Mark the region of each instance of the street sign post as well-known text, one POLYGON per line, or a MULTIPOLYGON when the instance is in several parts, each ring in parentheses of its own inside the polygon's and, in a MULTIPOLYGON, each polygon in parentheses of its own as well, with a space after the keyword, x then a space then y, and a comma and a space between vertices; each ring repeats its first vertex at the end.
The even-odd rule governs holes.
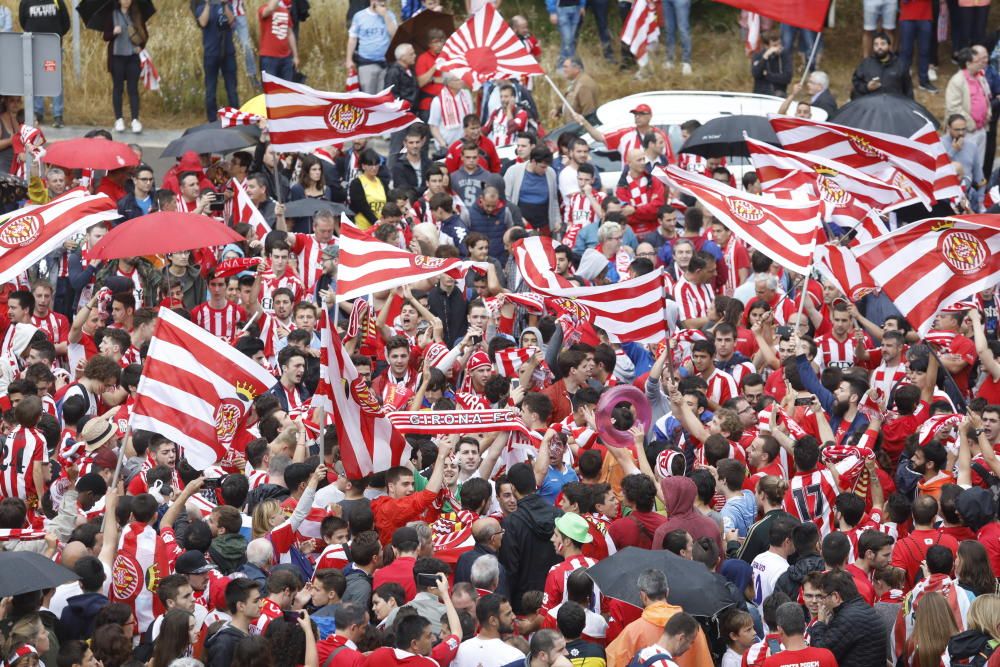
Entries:
MULTIPOLYGON (((25 100, 24 106, 25 124, 33 126, 35 122, 33 101, 35 96, 54 97, 62 93, 62 49, 59 35, 51 33, 9 33, 0 33, 0 61, 6 65, 0 69, 0 95, 15 96, 23 96, 25 100)), ((30 177, 30 163, 27 163, 25 173, 30 177)))

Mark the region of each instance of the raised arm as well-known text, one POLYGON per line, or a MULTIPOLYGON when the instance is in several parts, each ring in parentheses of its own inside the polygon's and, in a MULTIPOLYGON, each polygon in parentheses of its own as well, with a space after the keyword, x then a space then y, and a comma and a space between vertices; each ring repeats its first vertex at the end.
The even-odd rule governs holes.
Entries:
POLYGON ((969 316, 973 326, 974 338, 977 353, 983 368, 990 376, 993 381, 1000 381, 1000 364, 989 347, 980 313, 978 309, 970 309, 969 316))

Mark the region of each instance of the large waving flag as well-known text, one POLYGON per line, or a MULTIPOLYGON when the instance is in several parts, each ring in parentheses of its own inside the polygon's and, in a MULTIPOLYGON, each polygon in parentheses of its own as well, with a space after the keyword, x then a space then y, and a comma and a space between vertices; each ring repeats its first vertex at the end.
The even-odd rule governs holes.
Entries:
POLYGON ((954 303, 1000 282, 1000 224, 994 215, 967 215, 918 221, 852 249, 859 265, 870 274, 874 281, 889 297, 900 311, 922 336, 929 331, 940 308, 954 303))
POLYGON ((311 409, 323 408, 327 417, 332 416, 338 435, 341 459, 348 479, 358 479, 400 464, 409 458, 410 447, 403 436, 393 428, 385 411, 355 368, 324 311, 321 316, 322 339, 320 380, 311 402, 311 409))
POLYGON ((72 236, 83 233, 91 226, 99 222, 120 219, 116 203, 105 194, 90 195, 84 188, 75 188, 43 205, 22 208, 0 217, 0 283, 8 282, 38 262, 72 236))
POLYGON ((202 470, 222 459, 231 447, 233 438, 249 411, 254 398, 270 389, 277 381, 267 370, 234 348, 220 343, 215 336, 169 309, 161 307, 139 383, 131 423, 133 427, 163 434, 180 446, 186 459, 194 468, 202 470))
POLYGON ((842 125, 786 116, 769 116, 769 121, 784 149, 795 152, 817 155, 834 160, 884 181, 898 185, 912 183, 922 201, 929 203, 933 201, 935 174, 935 159, 925 145, 907 137, 856 129, 842 125))
POLYGON ((398 100, 388 88, 379 94, 322 92, 304 85, 284 80, 264 72, 262 77, 271 143, 275 151, 306 152, 332 144, 395 132, 420 120, 407 110, 408 103, 398 100))
POLYGON ((581 318, 604 330, 613 340, 624 342, 658 342, 666 337, 665 308, 662 273, 658 270, 636 278, 606 285, 580 287, 554 272, 555 259, 551 240, 541 237, 529 237, 514 243, 512 249, 520 274, 531 289, 542 294, 563 298, 562 306, 580 312, 581 318))
POLYGON ((934 157, 935 167, 934 196, 936 200, 949 200, 960 198, 963 193, 956 171, 942 144, 939 136, 930 122, 926 122, 924 126, 909 138, 922 145, 934 157))
POLYGON ((339 250, 339 261, 337 279, 337 300, 344 301, 447 273, 457 279, 463 278, 469 269, 476 268, 486 271, 487 264, 453 259, 444 259, 419 255, 373 239, 345 219, 341 224, 341 235, 338 242, 339 250))
POLYGON ((640 66, 644 66, 648 61, 648 50, 650 45, 656 43, 659 38, 659 17, 657 11, 657 3, 650 0, 635 0, 623 25, 620 40, 628 46, 640 66))
POLYGON ((654 170, 654 175, 668 181, 695 196, 710 212, 739 238, 783 266, 802 274, 809 273, 817 234, 821 233, 822 223, 821 213, 822 203, 816 200, 781 200, 740 191, 716 180, 675 167, 670 165, 665 176, 661 170, 654 170))
POLYGON ((470 88, 477 89, 487 82, 502 78, 541 75, 546 73, 492 4, 487 3, 451 35, 450 35, 437 59, 437 67, 439 71, 452 73, 461 78, 470 88))
POLYGON ((272 231, 270 226, 251 199, 246 190, 235 178, 231 180, 235 193, 231 203, 232 214, 231 219, 231 224, 247 223, 254 229, 257 239, 263 242, 265 236, 272 231))
POLYGON ((858 300, 875 289, 875 284, 869 273, 859 265, 855 256, 849 248, 833 243, 828 243, 817 246, 815 254, 815 265, 820 274, 837 286, 840 292, 846 296, 853 302, 858 300))
POLYGON ((746 142, 751 160, 757 172, 762 188, 766 192, 773 190, 796 190, 804 187, 827 204, 828 211, 854 202, 877 210, 886 211, 906 204, 909 197, 900 187, 884 182, 837 161, 818 156, 784 150, 747 137, 746 142))
POLYGON ((725 4, 765 16, 785 24, 818 32, 822 30, 832 0, 716 0, 725 4))

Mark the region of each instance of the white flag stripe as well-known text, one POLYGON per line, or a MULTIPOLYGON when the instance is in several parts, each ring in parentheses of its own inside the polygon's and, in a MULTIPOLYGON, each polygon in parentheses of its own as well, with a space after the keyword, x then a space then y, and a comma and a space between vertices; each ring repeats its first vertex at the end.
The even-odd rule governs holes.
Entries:
POLYGON ((152 398, 163 405, 177 405, 180 401, 184 406, 184 412, 194 419, 205 423, 213 428, 215 424, 214 417, 215 408, 199 397, 174 386, 148 376, 141 376, 142 388, 141 393, 152 398))
MULTIPOLYGON (((232 391, 232 380, 227 380, 219 376, 201 363, 195 356, 185 349, 162 339, 153 339, 150 348, 150 356, 155 356, 159 363, 168 365, 187 372, 212 384, 221 395, 232 391), (155 345, 155 355, 153 345, 155 345)), ((219 346, 217 339, 213 346, 219 346)))

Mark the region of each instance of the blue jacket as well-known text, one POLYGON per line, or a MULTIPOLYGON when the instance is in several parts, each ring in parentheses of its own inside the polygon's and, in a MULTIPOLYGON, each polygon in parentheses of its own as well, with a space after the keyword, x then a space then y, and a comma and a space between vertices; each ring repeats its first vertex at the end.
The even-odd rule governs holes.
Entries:
MULTIPOLYGON (((796 359, 798 372, 801 380, 807 391, 813 393, 820 401, 824 410, 830 415, 829 420, 831 429, 836 433, 842 422, 842 418, 833 414, 833 407, 836 401, 835 395, 823 386, 805 355, 798 355, 796 359)), ((847 433, 863 432, 868 428, 869 420, 859 411, 848 429, 847 433)))
POLYGON ((489 255, 502 263, 506 262, 507 252, 503 243, 503 235, 513 224, 510 209, 500 201, 492 214, 486 212, 478 201, 468 208, 468 227, 470 232, 477 232, 486 236, 489 242, 489 255))

